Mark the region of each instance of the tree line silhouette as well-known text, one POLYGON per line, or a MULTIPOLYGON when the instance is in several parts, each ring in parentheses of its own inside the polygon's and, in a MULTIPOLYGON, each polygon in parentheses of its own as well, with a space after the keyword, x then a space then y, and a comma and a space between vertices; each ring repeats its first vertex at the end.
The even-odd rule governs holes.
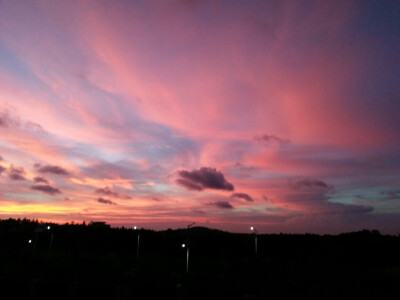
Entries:
POLYGON ((160 231, 126 228, 112 228, 103 222, 92 222, 88 224, 53 224, 27 219, 0 220, 0 286, 2 295, 9 295, 14 298, 35 299, 145 299, 156 297, 171 297, 175 299, 196 299, 228 297, 232 299, 284 299, 302 296, 327 299, 362 296, 371 299, 381 299, 396 291, 400 280, 400 236, 382 235, 376 230, 365 230, 334 235, 296 234, 257 234, 257 254, 254 248, 255 235, 232 233, 201 227, 160 231), (186 249, 181 246, 190 247, 189 272, 187 272, 187 262, 186 249))

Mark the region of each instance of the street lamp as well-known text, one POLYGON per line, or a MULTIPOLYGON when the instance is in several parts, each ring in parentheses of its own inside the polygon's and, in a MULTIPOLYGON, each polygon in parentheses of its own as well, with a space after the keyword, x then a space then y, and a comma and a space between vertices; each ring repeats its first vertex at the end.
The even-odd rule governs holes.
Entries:
MULTIPOLYGON (((181 248, 186 248, 186 272, 188 275, 189 267, 189 247, 190 243, 189 236, 187 236, 187 241, 186 245, 184 242, 181 246, 183 247, 181 248)), ((187 230, 196 223, 194 222, 192 223, 187 226, 187 230)), ((188 235, 188 230, 187 233, 188 235)))
POLYGON ((250 229, 253 233, 254 231, 255 237, 255 253, 257 256, 257 249, 258 251, 257 247, 258 249, 257 244, 257 235, 258 233, 256 229, 252 226, 251 225, 250 229))
MULTIPOLYGON (((139 232, 138 231, 137 240, 137 260, 139 257, 139 250, 140 236, 139 232)), ((136 231, 138 229, 137 226, 135 226, 132 228, 136 231)))
MULTIPOLYGON (((51 235, 50 242, 49 251, 50 253, 52 249, 53 239, 53 231, 51 231, 51 235)), ((47 231, 48 229, 50 232, 51 226, 48 225, 47 227, 47 231)))
POLYGON ((182 246, 182 248, 186 248, 186 272, 188 275, 189 267, 189 245, 187 245, 183 243, 182 246))

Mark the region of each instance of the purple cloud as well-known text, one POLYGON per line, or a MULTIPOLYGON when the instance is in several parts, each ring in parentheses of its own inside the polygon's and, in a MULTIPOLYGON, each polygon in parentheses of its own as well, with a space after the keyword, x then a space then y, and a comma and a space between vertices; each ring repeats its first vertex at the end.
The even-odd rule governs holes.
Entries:
POLYGON ((254 202, 253 198, 249 195, 245 193, 233 193, 231 197, 234 198, 243 199, 248 202, 254 202))
POLYGON ((289 179, 289 184, 293 189, 310 188, 316 188, 328 190, 333 190, 336 188, 332 185, 330 185, 320 180, 306 179, 289 179))
POLYGON ((259 136, 255 136, 255 140, 261 142, 265 144, 268 144, 275 143, 280 145, 287 144, 290 142, 288 139, 283 139, 274 135, 271 135, 266 134, 259 136))
POLYGON ((100 188, 95 191, 96 194, 99 194, 115 198, 124 199, 130 199, 133 198, 127 195, 121 194, 117 192, 112 190, 108 187, 104 187, 106 188, 100 188))
POLYGON ((12 165, 11 165, 8 171, 8 175, 11 180, 26 180, 25 176, 25 172, 23 168, 19 167, 15 167, 12 165))
POLYGON ((37 176, 35 177, 33 178, 35 179, 33 179, 35 183, 43 183, 47 184, 49 183, 47 179, 43 177, 37 176))
POLYGON ((52 195, 59 194, 62 192, 60 190, 49 185, 34 185, 30 187, 32 188, 30 189, 40 191, 42 192, 45 193, 52 195))
POLYGON ((214 201, 216 202, 212 202, 208 203, 208 205, 213 206, 224 209, 233 209, 233 207, 229 202, 225 201, 214 201))
POLYGON ((234 186, 226 180, 223 174, 219 171, 214 168, 202 167, 202 168, 190 171, 184 170, 177 171, 180 178, 176 180, 177 183, 190 190, 196 190, 201 191, 206 188, 222 190, 232 191, 234 190, 234 186))
POLYGON ((35 168, 37 168, 38 172, 43 173, 49 173, 57 175, 70 175, 70 173, 62 167, 54 165, 48 165, 42 166, 39 164, 34 164, 35 168))
POLYGON ((5 167, 1 166, 0 167, 0 174, 1 174, 7 169, 5 167))
POLYGON ((100 197, 97 199, 97 202, 105 204, 116 205, 117 205, 116 203, 110 200, 100 197))

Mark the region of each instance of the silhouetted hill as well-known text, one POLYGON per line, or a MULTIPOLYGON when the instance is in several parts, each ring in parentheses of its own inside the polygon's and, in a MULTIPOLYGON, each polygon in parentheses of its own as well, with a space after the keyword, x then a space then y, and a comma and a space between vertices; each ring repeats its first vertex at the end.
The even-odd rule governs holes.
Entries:
POLYGON ((304 296, 315 298, 332 299, 361 296, 370 299, 382 299, 397 289, 400 279, 400 236, 381 235, 378 231, 366 230, 335 235, 293 234, 237 234, 201 227, 192 227, 188 229, 157 231, 140 229, 112 228, 104 223, 76 224, 49 224, 31 220, 0 220, 0 287, 3 295, 9 294, 14 298, 37 299, 143 299, 168 296, 184 299, 196 299, 228 297, 232 299, 283 299, 304 296), (189 274, 186 273, 187 247, 189 247, 189 274), (257 238, 257 255, 255 245, 255 238, 257 238))

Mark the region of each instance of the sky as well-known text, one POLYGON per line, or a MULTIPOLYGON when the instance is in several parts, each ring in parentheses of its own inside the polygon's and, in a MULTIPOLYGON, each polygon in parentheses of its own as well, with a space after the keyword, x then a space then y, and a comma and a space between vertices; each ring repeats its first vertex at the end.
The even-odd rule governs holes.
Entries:
POLYGON ((60 1, 0 1, 0 218, 27 218, 59 223, 105 221, 113 226, 136 226, 157 230, 183 228, 190 224, 236 232, 248 232, 251 225, 261 233, 306 233, 331 234, 368 229, 387 234, 400 234, 400 14, 400 1, 202 1, 198 0, 166 1, 60 1))

